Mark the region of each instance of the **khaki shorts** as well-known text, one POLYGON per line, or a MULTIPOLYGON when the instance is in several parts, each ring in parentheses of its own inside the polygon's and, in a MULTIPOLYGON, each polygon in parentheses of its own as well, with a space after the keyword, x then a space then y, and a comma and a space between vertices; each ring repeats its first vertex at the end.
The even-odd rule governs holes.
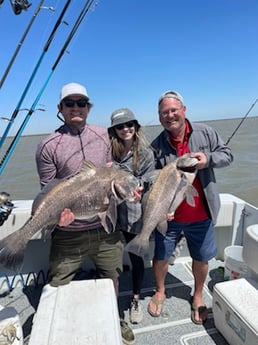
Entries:
POLYGON ((119 231, 108 234, 101 226, 100 228, 84 231, 64 231, 55 229, 52 235, 51 249, 50 254, 50 262, 49 283, 53 286, 63 285, 69 283, 75 275, 87 256, 94 262, 99 278, 105 278, 116 279, 122 271, 123 263, 123 245, 121 239, 121 235, 119 231))

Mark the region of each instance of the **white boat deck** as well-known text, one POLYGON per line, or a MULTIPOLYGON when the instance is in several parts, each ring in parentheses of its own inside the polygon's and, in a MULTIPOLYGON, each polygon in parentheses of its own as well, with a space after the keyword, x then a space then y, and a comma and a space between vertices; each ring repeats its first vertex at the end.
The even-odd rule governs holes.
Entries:
MULTIPOLYGON (((223 263, 216 260, 210 261, 210 270, 207 279, 204 291, 204 299, 209 312, 207 322, 202 326, 194 325, 190 318, 190 301, 193 285, 193 277, 191 271, 191 262, 186 258, 179 258, 174 265, 169 267, 169 271, 166 281, 166 298, 162 314, 159 318, 154 318, 147 313, 147 306, 155 287, 153 273, 151 268, 146 268, 141 303, 143 309, 144 315, 143 321, 137 325, 131 325, 136 337, 135 345, 155 345, 159 344, 166 345, 171 345, 171 339, 173 345, 182 344, 224 345, 228 344, 222 335, 215 328, 212 310, 212 293, 213 287, 216 283, 224 280, 223 269, 223 263)), ((43 283, 37 286, 33 285, 23 288, 19 284, 11 291, 7 291, 1 294, 1 304, 8 307, 12 306, 16 308, 23 326, 24 338, 28 341, 33 323, 34 314, 37 309, 41 294, 43 283)), ((126 271, 121 275, 120 282, 119 311, 121 316, 123 315, 125 320, 129 323, 129 306, 132 294, 131 287, 131 271, 126 271)), ((89 278, 94 279, 94 271, 82 271, 79 279, 89 278)), ((90 321, 93 315, 84 308, 84 322, 87 323, 88 317, 90 321)), ((110 345, 104 343, 94 345, 110 345)), ((105 303, 104 297, 102 302, 105 303)))
MULTIPOLYGON (((170 266, 166 281, 166 297, 162 315, 157 318, 151 317, 147 311, 147 307, 155 288, 155 283, 150 261, 145 261, 145 276, 141 302, 144 313, 143 321, 137 325, 131 325, 136 337, 135 345, 172 345, 215 345, 224 345, 228 344, 225 338, 215 327, 214 316, 212 309, 213 297, 213 289, 215 284, 224 281, 224 248, 233 245, 243 245, 244 230, 251 225, 258 224, 258 208, 257 208, 230 194, 221 194, 222 205, 215 231, 215 237, 219 251, 217 258, 209 262, 210 267, 204 290, 204 300, 208 309, 208 318, 206 323, 200 326, 192 323, 190 302, 194 281, 191 269, 191 261, 186 247, 184 247, 179 258, 177 258, 174 265, 170 266)), ((0 269, 0 302, 1 306, 13 307, 17 310, 23 329, 24 340, 27 345, 32 329, 34 315, 37 310, 43 286, 47 281, 48 257, 50 241, 45 241, 38 239, 33 239, 29 243, 25 257, 23 271, 19 274, 13 275, 13 273, 3 268, 0 269)), ((119 313, 129 323, 129 307, 132 293, 131 288, 131 273, 127 253, 125 253, 125 269, 120 278, 119 313)), ((19 207, 13 211, 5 225, 1 229, 0 237, 5 237, 7 233, 15 231, 25 222, 29 215, 31 203, 26 201, 25 205, 21 200, 19 207)), ((94 268, 86 260, 76 280, 96 279, 94 268)), ((84 307, 84 312, 85 323, 91 316, 84 307)), ((111 345, 103 343, 93 345, 111 345)), ((150 254, 154 248, 151 244, 150 254)))

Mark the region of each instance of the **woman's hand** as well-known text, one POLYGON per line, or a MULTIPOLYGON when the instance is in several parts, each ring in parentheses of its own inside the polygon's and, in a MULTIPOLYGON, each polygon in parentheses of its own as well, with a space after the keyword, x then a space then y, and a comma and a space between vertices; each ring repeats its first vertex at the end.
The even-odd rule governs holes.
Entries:
POLYGON ((168 221, 172 221, 174 218, 174 213, 170 213, 166 215, 166 220, 168 221))
POLYGON ((142 196, 143 187, 141 186, 139 186, 139 188, 138 186, 134 192, 134 201, 137 202, 141 200, 142 196))

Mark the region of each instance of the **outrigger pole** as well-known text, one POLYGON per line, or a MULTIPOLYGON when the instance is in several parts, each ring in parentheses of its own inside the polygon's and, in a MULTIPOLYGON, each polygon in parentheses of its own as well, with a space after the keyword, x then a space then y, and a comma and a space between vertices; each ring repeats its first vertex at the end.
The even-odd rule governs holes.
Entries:
POLYGON ((26 126, 31 116, 35 110, 38 103, 49 81, 53 74, 55 69, 60 61, 79 26, 92 5, 96 0, 87 0, 73 27, 60 52, 56 60, 51 69, 51 71, 44 83, 32 105, 25 118, 23 122, 17 132, 0 163, 0 173, 1 175, 10 157, 14 150, 16 145, 22 134, 22 133, 26 126))
POLYGON ((15 51, 4 73, 0 82, 0 89, 1 89, 9 72, 22 45, 36 17, 39 12, 44 1, 45 0, 41 0, 32 17, 22 37, 19 42, 15 51))
POLYGON ((43 49, 43 51, 35 67, 25 88, 11 117, 8 122, 8 124, 1 138, 0 143, 0 150, 7 136, 14 121, 19 112, 20 108, 25 97, 40 66, 44 57, 47 52, 50 45, 58 28, 62 22, 62 20, 67 9, 71 1, 72 0, 67 0, 67 1, 58 19, 57 20, 55 25, 43 49))

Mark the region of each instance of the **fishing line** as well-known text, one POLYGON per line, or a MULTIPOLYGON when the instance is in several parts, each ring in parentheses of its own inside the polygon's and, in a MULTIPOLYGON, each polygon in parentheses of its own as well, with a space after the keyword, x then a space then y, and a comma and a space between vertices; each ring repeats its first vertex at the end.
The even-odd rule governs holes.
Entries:
POLYGON ((26 86, 10 119, 3 135, 0 141, 0 150, 7 136, 14 121, 19 112, 22 103, 25 97, 39 68, 41 64, 43 59, 46 54, 51 43, 58 28, 62 22, 62 20, 67 9, 70 4, 71 0, 67 0, 67 1, 59 17, 56 22, 54 27, 51 33, 48 38, 46 43, 43 49, 43 51, 36 65, 26 86))
POLYGON ((4 73, 0 82, 0 89, 1 89, 11 68, 15 60, 22 45, 30 29, 40 10, 42 5, 45 0, 41 0, 32 17, 22 37, 19 42, 15 51, 4 73))
POLYGON ((227 146, 228 144, 235 134, 244 121, 247 117, 252 109, 254 107, 258 100, 258 97, 253 104, 252 104, 247 112, 238 125, 235 129, 232 134, 228 139, 226 143, 227 146))
POLYGON ((53 74, 55 69, 60 61, 73 37, 81 23, 91 6, 96 0, 87 0, 73 27, 64 44, 60 51, 60 52, 55 62, 52 67, 50 72, 38 94, 26 116, 23 122, 19 128, 15 136, 1 161, 0 166, 0 174, 2 173, 10 157, 14 150, 16 145, 22 134, 22 133, 26 126, 31 116, 35 110, 38 103, 49 81, 53 74))

